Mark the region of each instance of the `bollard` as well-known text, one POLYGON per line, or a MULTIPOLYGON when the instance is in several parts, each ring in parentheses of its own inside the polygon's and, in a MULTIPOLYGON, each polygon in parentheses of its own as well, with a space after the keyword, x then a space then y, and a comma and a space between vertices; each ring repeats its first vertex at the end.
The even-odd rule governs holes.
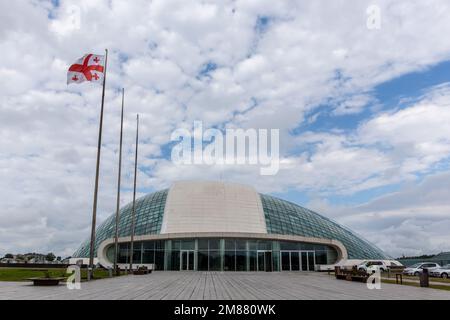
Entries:
POLYGON ((87 281, 90 281, 91 280, 92 270, 92 269, 88 267, 87 272, 87 281))
POLYGON ((112 268, 108 268, 109 277, 111 277, 109 278, 113 277, 113 275, 112 268))
POLYGON ((420 274, 420 287, 429 287, 429 273, 427 268, 424 268, 420 274))

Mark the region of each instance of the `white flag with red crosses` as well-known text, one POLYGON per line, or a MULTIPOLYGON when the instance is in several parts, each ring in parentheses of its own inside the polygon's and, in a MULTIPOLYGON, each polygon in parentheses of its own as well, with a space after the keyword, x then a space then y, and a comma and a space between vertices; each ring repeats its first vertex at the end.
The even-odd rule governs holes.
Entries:
POLYGON ((67 78, 67 84, 74 83, 81 83, 87 81, 93 82, 102 83, 104 75, 105 56, 101 55, 87 54, 81 58, 74 64, 69 68, 67 78))

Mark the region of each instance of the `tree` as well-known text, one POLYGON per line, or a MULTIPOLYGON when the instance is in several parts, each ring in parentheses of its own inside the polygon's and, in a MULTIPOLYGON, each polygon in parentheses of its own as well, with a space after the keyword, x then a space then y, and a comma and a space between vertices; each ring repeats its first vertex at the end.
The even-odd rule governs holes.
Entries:
POLYGON ((14 257, 13 255, 14 254, 9 253, 5 254, 4 258, 11 259, 15 258, 14 257))
POLYGON ((20 260, 21 261, 25 261, 26 259, 24 255, 20 254, 17 254, 15 259, 19 261, 20 260))
POLYGON ((55 260, 56 256, 52 253, 48 253, 45 258, 46 260, 51 262, 55 260))

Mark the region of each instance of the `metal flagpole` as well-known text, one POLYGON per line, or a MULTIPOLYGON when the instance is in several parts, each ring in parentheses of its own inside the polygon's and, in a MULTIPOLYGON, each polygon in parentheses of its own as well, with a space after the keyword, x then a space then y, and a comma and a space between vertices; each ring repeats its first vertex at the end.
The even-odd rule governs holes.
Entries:
POLYGON ((95 181, 94 196, 93 205, 92 224, 91 229, 90 252, 89 261, 88 280, 93 276, 94 254, 95 233, 96 221, 97 202, 98 194, 99 169, 100 164, 101 146, 102 136, 103 116, 105 95, 106 73, 107 69, 108 49, 105 49, 105 63, 103 83, 102 97, 101 106, 100 120, 99 127, 98 144, 97 155, 96 172, 95 181))
POLYGON ((120 135, 119 158, 118 183, 117 192, 116 214, 115 219, 116 220, 115 229, 114 264, 113 269, 115 274, 117 270, 117 263, 118 257, 117 259, 118 251, 118 242, 119 232, 118 228, 119 220, 120 200, 121 178, 122 156, 122 150, 123 132, 123 128, 124 106, 124 89, 122 89, 122 99, 121 120, 120 135))
POLYGON ((132 271, 133 257, 133 251, 135 226, 135 208, 136 192, 137 170, 138 149, 139 135, 139 113, 137 116, 137 120, 136 141, 135 161, 134 176, 134 188, 133 195, 132 216, 131 232, 130 247, 130 272, 132 271))

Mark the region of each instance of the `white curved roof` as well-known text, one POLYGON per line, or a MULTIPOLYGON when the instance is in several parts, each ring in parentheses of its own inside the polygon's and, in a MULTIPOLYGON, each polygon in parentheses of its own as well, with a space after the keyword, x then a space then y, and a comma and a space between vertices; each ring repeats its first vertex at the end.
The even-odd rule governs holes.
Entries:
POLYGON ((189 233, 222 232, 263 233, 267 233, 265 219, 261 201, 259 194, 251 187, 239 184, 208 181, 186 181, 173 184, 169 191, 165 208, 161 231, 162 234, 171 233, 189 233))

